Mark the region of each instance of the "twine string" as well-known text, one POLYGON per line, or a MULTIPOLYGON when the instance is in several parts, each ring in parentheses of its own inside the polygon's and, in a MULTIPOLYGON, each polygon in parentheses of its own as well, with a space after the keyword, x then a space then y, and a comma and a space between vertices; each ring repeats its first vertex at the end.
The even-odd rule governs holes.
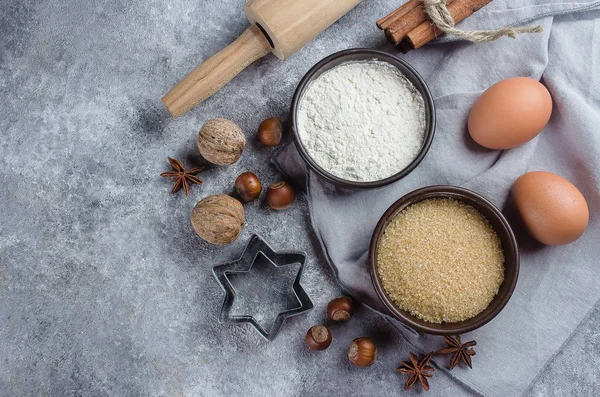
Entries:
POLYGON ((494 30, 463 30, 455 28, 455 23, 446 6, 447 0, 422 0, 425 12, 437 27, 445 33, 462 39, 476 43, 480 43, 492 41, 504 36, 516 38, 517 34, 528 33, 538 33, 543 31, 542 26, 516 28, 510 27, 494 30))

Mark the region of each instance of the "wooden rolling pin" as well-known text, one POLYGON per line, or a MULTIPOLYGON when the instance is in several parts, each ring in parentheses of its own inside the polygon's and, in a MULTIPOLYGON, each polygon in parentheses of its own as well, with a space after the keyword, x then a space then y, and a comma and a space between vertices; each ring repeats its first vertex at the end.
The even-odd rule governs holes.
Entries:
POLYGON ((357 5, 361 0, 249 0, 243 8, 251 25, 241 36, 228 46, 201 64, 165 95, 162 100, 168 110, 174 117, 178 117, 206 99, 220 89, 251 63, 271 52, 281 59, 287 58, 357 5))

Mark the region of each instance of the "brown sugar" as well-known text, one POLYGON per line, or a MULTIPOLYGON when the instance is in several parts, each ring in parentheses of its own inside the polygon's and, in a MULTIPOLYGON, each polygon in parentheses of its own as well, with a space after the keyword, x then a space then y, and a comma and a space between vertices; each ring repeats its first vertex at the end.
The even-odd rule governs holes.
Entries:
POLYGON ((499 237, 487 219, 473 207, 462 202, 450 199, 427 199, 408 207, 398 214, 386 227, 380 239, 377 252, 377 271, 384 289, 389 297, 396 306, 426 321, 434 323, 462 321, 474 317, 486 308, 497 293, 504 278, 504 255, 499 237))

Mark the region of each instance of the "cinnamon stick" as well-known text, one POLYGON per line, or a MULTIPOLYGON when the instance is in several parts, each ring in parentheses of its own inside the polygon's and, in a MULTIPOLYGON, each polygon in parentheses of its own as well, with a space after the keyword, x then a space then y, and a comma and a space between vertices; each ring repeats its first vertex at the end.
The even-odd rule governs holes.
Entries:
MULTIPOLYGON (((421 0, 419 0, 417 6, 405 14, 398 18, 395 18, 390 24, 389 21, 384 29, 385 34, 389 41, 395 45, 399 45, 409 32, 417 27, 424 21, 428 20, 428 16, 424 10, 421 0)), ((454 0, 449 0, 447 4, 451 4, 454 0)))
POLYGON ((391 24, 399 20, 403 16, 418 6, 420 6, 423 0, 410 0, 391 13, 377 21, 377 25, 379 29, 384 30, 388 28, 391 24))
MULTIPOLYGON (((422 22, 416 27, 406 34, 405 38, 398 44, 401 50, 405 52, 412 49, 416 49, 421 47, 430 41, 442 35, 444 33, 438 28, 428 19, 428 20, 422 22)), ((456 0, 447 6, 449 12, 456 24, 460 22, 492 1, 493 0, 456 0)))

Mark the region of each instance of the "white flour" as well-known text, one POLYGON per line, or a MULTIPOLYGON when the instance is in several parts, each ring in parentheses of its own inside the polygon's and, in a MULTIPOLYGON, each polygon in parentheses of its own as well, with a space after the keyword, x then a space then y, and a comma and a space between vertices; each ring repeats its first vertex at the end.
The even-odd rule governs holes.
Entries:
POLYGON ((409 80, 396 68, 390 64, 374 60, 370 61, 344 63, 326 72, 310 84, 302 97, 298 111, 298 130, 301 141, 309 154, 320 167, 332 174, 346 180, 366 182, 383 179, 401 171, 417 156, 423 144, 425 133, 425 109, 423 97, 409 80))

